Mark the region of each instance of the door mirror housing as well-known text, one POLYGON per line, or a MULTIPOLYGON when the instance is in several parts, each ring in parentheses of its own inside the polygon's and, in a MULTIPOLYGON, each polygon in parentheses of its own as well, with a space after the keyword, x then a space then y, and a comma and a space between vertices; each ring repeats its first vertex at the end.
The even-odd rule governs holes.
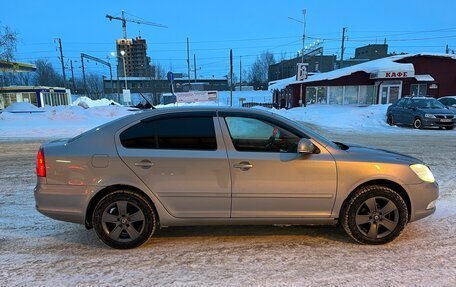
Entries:
POLYGON ((316 148, 315 148, 314 144, 309 140, 311 139, 303 138, 298 142, 297 151, 297 153, 304 155, 310 154, 314 153, 316 148))

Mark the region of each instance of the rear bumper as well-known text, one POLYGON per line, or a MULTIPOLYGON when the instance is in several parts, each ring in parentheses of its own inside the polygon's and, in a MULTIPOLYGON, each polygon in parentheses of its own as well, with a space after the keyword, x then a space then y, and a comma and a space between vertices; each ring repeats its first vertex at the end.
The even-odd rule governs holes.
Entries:
POLYGON ((439 188, 437 182, 431 183, 424 183, 410 185, 406 185, 407 190, 410 198, 411 203, 411 207, 410 222, 418 220, 428 216, 434 213, 436 209, 435 205, 430 207, 430 204, 438 199, 439 193, 439 188))
POLYGON ((89 198, 92 192, 87 186, 61 185, 56 185, 42 184, 38 183, 34 190, 34 194, 36 205, 36 209, 42 214, 54 219, 64 221, 82 224, 85 224, 85 213, 89 198))

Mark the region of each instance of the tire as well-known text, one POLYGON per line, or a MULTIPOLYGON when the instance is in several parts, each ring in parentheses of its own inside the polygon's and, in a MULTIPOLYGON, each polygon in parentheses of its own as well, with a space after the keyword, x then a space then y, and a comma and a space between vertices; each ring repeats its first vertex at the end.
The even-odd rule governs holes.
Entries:
POLYGON ((99 201, 94 210, 92 223, 98 237, 102 242, 113 248, 120 249, 129 249, 137 247, 141 245, 149 239, 154 233, 158 226, 157 219, 157 215, 155 210, 151 203, 142 196, 129 190, 119 190, 105 196, 99 201))
POLYGON ((407 205, 399 194, 393 190, 383 186, 374 185, 370 186, 365 186, 356 191, 348 200, 341 214, 341 225, 347 234, 358 243, 376 245, 388 243, 398 237, 405 227, 408 221, 408 212, 407 205))
POLYGON ((454 126, 450 126, 445 128, 447 130, 453 130, 454 128, 454 126))
POLYGON ((395 122, 394 124, 394 119, 392 114, 390 114, 387 116, 387 120, 386 120, 388 125, 393 126, 394 126, 395 122))
POLYGON ((414 119, 413 123, 413 127, 416 129, 421 129, 423 128, 422 121, 419 117, 418 117, 414 119))

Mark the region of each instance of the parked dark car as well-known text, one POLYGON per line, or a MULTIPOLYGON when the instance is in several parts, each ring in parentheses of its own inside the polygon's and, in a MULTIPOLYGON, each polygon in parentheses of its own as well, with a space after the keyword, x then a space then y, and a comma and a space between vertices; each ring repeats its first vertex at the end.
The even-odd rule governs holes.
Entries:
POLYGON ((442 103, 444 105, 448 107, 454 111, 456 110, 456 96, 444 96, 446 97, 439 98, 438 101, 442 103))
POLYGON ((453 129, 455 122, 455 112, 444 105, 436 99, 428 97, 406 97, 400 99, 395 103, 388 107, 387 114, 387 123, 390 125, 411 125, 416 129, 420 129, 428 127, 436 127, 448 129, 453 129))

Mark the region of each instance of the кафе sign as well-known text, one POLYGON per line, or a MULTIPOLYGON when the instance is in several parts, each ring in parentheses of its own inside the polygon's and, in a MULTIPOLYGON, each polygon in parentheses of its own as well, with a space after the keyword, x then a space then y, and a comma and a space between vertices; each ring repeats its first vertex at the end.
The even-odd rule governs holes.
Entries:
POLYGON ((415 75, 414 71, 409 71, 411 70, 406 71, 402 71, 398 70, 399 71, 380 71, 373 73, 370 74, 370 79, 391 79, 406 78, 410 78, 415 76, 415 75))

